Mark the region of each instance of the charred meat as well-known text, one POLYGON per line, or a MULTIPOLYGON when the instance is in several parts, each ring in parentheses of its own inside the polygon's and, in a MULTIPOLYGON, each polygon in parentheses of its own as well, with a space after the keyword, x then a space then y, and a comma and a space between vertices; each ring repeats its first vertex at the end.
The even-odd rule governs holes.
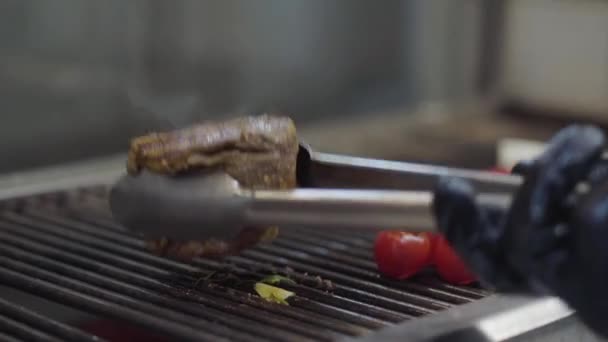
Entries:
POLYGON ((278 235, 278 227, 244 227, 235 239, 231 240, 221 240, 213 239, 200 241, 196 240, 188 241, 178 241, 165 238, 146 241, 146 246, 148 250, 160 256, 165 256, 183 260, 189 260, 196 257, 219 258, 236 254, 245 249, 250 248, 260 243, 268 242, 274 240, 278 235))
POLYGON ((219 122, 208 122, 192 126, 188 128, 169 132, 153 133, 133 139, 129 151, 127 169, 130 174, 136 174, 142 169, 169 175, 176 175, 190 170, 207 169, 222 169, 238 181, 242 187, 274 189, 292 188, 296 186, 295 168, 298 149, 298 142, 295 125, 291 119, 284 117, 263 115, 255 117, 245 117, 219 122))

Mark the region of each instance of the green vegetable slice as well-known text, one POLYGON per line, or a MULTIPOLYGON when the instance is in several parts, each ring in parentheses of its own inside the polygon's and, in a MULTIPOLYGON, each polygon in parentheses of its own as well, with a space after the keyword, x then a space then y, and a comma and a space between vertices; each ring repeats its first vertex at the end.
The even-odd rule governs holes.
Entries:
POLYGON ((295 293, 278 287, 273 286, 260 282, 259 282, 254 285, 255 292, 256 291, 260 297, 268 301, 280 304, 289 305, 286 300, 291 297, 295 295, 295 293))

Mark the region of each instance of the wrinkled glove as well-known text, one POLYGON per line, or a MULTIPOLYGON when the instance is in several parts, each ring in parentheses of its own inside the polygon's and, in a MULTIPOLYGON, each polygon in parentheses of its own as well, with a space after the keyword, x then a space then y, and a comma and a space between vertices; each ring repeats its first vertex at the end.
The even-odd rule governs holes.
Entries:
POLYGON ((467 181, 456 178, 441 178, 434 194, 433 210, 440 230, 479 277, 482 282, 503 292, 522 292, 554 295, 560 297, 574 309, 585 323, 602 335, 608 336, 608 324, 604 323, 608 313, 608 162, 601 160, 606 138, 597 127, 575 125, 563 129, 552 138, 543 154, 535 160, 519 163, 512 172, 522 174, 525 181, 515 194, 509 208, 505 210, 480 206, 475 200, 475 189, 467 181))

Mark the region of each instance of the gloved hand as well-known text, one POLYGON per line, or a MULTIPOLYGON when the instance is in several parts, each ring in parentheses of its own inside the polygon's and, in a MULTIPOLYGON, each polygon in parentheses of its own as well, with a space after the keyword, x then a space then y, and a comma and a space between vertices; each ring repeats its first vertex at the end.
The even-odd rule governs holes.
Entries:
POLYGON ((604 323, 608 313, 608 162, 601 160, 606 138, 598 128, 590 126, 571 126, 562 130, 552 138, 543 154, 535 160, 520 163, 513 170, 524 177, 523 185, 516 193, 508 211, 479 206, 474 200, 475 190, 467 181, 455 178, 444 178, 440 180, 434 194, 434 213, 441 231, 483 282, 503 292, 513 291, 555 295, 561 298, 574 309, 585 323, 602 335, 608 336, 608 324, 604 323))

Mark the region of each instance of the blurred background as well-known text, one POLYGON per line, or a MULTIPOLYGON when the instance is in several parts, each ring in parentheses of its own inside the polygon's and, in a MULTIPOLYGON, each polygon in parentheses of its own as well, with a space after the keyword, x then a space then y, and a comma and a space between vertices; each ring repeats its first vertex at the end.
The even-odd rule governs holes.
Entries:
MULTIPOLYGON (((131 136, 153 130, 179 127, 198 120, 273 111, 289 113, 322 148, 330 148, 340 140, 333 131, 358 119, 362 128, 342 134, 360 137, 357 141, 342 138, 343 145, 373 147, 369 139, 361 141, 362 131, 386 136, 384 129, 398 122, 411 131, 393 132, 398 136, 427 131, 431 141, 443 141, 434 150, 460 144, 470 152, 470 146, 491 149, 478 140, 467 143, 458 139, 485 136, 483 143, 497 139, 483 127, 475 129, 480 121, 497 122, 489 113, 502 106, 512 111, 521 107, 549 108, 554 113, 568 112, 567 121, 583 117, 601 119, 608 110, 608 8, 605 1, 385 0, 290 0, 156 1, 4 0, 0 2, 0 107, 2 111, 0 130, 0 172, 4 172, 124 152, 131 136), (417 129, 414 123, 421 115, 431 121, 443 120, 450 129, 417 129), (480 119, 462 119, 472 111, 483 112, 480 119), (314 136, 320 130, 333 137, 314 136), (372 121, 389 116, 394 121, 372 121), (450 135, 455 129, 460 135, 450 135)), ((394 138, 375 150, 397 149, 410 143, 394 138)), ((417 151, 389 156, 422 159, 427 152, 418 143, 417 151)), ((523 136, 525 124, 517 124, 513 130, 523 136)), ((366 154, 364 150, 341 148, 346 151, 366 154)), ((506 124, 498 124, 496 131, 503 132, 506 124)))

